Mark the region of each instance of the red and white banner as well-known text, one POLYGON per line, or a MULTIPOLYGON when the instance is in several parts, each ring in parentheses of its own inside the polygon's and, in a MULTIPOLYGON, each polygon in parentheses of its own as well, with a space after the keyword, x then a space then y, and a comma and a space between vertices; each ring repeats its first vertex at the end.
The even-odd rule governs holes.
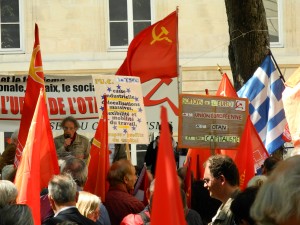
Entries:
MULTIPOLYGON (((62 75, 45 75, 45 76, 46 103, 48 104, 49 116, 51 122, 51 126, 54 136, 62 133, 60 126, 61 120, 67 116, 73 116, 79 121, 81 128, 78 132, 85 133, 92 138, 99 122, 98 111, 99 107, 97 105, 92 77, 91 75, 78 76, 62 75)), ((168 117, 174 128, 174 132, 177 132, 178 117, 178 86, 177 77, 164 82, 159 79, 154 79, 148 82, 142 83, 142 88, 144 99, 148 104, 145 103, 146 109, 146 115, 148 131, 157 133, 160 121, 160 107, 165 106, 169 113, 168 117)), ((0 75, 0 131, 5 132, 11 132, 19 128, 20 120, 22 111, 25 92, 27 75, 22 76, 0 75)))

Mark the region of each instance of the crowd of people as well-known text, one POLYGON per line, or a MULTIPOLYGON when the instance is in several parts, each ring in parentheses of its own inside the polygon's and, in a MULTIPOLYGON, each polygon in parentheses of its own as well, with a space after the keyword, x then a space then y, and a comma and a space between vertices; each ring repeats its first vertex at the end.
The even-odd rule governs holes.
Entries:
MULTIPOLYGON (((149 144, 144 161, 148 170, 146 174, 150 180, 146 195, 148 200, 147 205, 132 194, 137 180, 137 173, 136 168, 126 157, 125 151, 122 145, 115 145, 118 155, 114 155, 114 159, 107 174, 107 179, 109 187, 104 203, 100 197, 83 190, 88 178, 88 166, 90 158, 90 140, 77 132, 79 125, 75 118, 67 117, 61 123, 63 134, 54 138, 55 145, 60 168, 60 174, 54 175, 49 182, 48 187, 42 190, 40 194, 41 216, 41 224, 46 225, 58 224, 81 225, 136 225, 151 224, 152 197, 155 192, 155 169, 158 147, 159 137, 149 144)), ((192 185, 190 194, 186 192, 185 181, 188 174, 186 166, 178 168, 178 152, 177 145, 172 136, 172 125, 170 124, 171 138, 174 154, 174 159, 177 165, 178 173, 178 187, 180 191, 186 224, 191 225, 259 225, 292 225, 300 224, 300 212, 297 207, 300 202, 300 187, 299 183, 300 173, 300 156, 294 156, 284 160, 279 160, 274 157, 267 158, 262 166, 262 174, 257 175, 250 180, 245 190, 240 190, 239 185, 240 178, 238 169, 233 159, 224 155, 211 155, 204 164, 204 173, 201 180, 195 180, 191 174, 192 185), (191 203, 186 201, 191 193, 191 203)), ((24 204, 15 204, 18 192, 13 182, 15 171, 13 164, 17 137, 17 132, 13 132, 11 144, 5 150, 0 158, 0 168, 2 176, 0 183, 0 224, 33 225, 33 218, 30 208, 24 204)), ((164 211, 160 215, 164 217, 164 211)))

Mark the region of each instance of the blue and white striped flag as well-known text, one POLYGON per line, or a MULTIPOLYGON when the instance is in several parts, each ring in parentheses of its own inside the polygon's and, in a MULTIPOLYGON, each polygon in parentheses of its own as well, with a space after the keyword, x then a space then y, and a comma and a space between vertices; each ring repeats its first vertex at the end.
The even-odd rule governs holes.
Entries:
POLYGON ((260 66, 255 72, 254 74, 238 92, 238 96, 242 98, 249 98, 249 114, 250 112, 252 122, 256 129, 268 152, 271 154, 277 149, 283 145, 284 141, 282 136, 286 122, 285 114, 282 101, 282 93, 285 87, 269 55, 268 55, 260 66))

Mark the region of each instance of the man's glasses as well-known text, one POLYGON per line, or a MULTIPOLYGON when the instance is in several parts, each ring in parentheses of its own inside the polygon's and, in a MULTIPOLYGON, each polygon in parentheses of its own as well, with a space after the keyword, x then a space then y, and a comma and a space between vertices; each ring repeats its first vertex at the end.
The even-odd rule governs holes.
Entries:
MULTIPOLYGON (((207 184, 212 180, 208 178, 204 178, 203 180, 205 184, 207 184)), ((221 177, 219 176, 217 177, 213 177, 213 179, 219 179, 221 177)))

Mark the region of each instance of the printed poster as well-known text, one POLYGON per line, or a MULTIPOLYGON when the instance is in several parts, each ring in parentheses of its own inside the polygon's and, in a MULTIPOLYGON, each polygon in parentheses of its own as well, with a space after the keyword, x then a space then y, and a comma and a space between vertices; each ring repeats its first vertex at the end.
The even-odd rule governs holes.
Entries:
POLYGON ((107 75, 92 75, 95 90, 95 94, 99 108, 99 116, 102 116, 104 94, 107 96, 108 126, 109 138, 108 142, 110 143, 149 144, 147 123, 143 101, 143 95, 139 77, 107 75))

